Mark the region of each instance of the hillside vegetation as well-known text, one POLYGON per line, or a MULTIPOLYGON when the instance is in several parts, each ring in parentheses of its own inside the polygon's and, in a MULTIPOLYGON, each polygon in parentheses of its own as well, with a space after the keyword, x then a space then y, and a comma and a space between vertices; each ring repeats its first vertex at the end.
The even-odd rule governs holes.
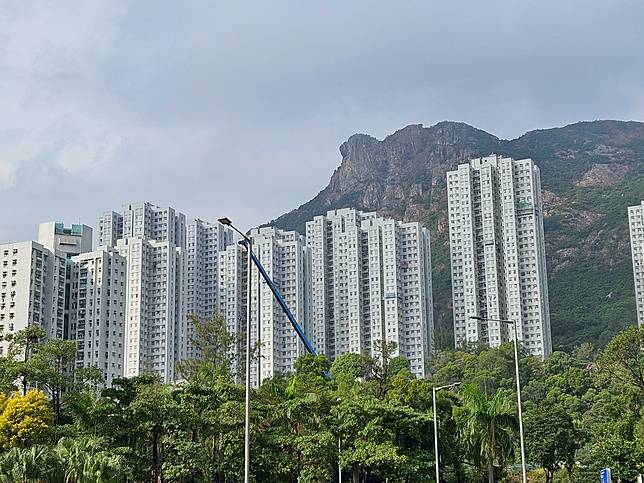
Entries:
POLYGON ((418 125, 410 125, 381 140, 362 134, 352 135, 340 148, 342 161, 326 187, 310 201, 273 221, 280 228, 303 231, 306 221, 331 209, 346 207, 377 211, 383 214, 408 221, 420 221, 431 229, 435 304, 436 338, 442 347, 450 346, 452 320, 445 173, 471 158, 496 153, 511 156, 517 159, 531 157, 541 169, 542 177, 553 343, 556 348, 568 348, 587 341, 602 345, 623 328, 636 322, 636 317, 628 232, 627 207, 639 203, 644 197, 644 123, 616 121, 578 122, 562 128, 531 131, 514 140, 505 140, 463 123, 442 122, 428 128, 418 125))

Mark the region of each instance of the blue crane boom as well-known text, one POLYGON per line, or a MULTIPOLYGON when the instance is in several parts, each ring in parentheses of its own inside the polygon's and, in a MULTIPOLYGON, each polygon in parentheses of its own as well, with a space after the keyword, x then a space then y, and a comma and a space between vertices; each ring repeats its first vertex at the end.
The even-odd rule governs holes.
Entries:
POLYGON ((272 280, 260 262, 258 258, 251 249, 249 241, 244 239, 239 242, 245 249, 250 251, 250 257, 271 290, 291 324, 309 353, 316 356, 317 352, 305 334, 304 331, 295 318, 284 298, 277 286, 272 280))

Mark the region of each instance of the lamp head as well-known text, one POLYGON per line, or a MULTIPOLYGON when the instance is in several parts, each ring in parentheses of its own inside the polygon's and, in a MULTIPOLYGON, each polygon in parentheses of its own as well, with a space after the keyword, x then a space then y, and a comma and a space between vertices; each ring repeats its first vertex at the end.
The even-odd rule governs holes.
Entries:
POLYGON ((231 226, 232 224, 231 220, 229 218, 225 217, 222 217, 218 219, 218 222, 226 226, 231 226))

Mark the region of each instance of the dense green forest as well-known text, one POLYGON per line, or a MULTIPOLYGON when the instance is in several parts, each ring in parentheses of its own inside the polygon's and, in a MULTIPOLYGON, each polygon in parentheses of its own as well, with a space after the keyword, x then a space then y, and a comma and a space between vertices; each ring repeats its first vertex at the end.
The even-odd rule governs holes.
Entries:
MULTIPOLYGON (((406 360, 392 356, 394 346, 380 345, 381 358, 348 353, 331 363, 323 356, 301 356, 294 373, 269 379, 252 392, 252 479, 259 482, 337 482, 339 464, 345 482, 434 482, 432 387, 460 382, 460 386, 437 393, 441 477, 448 482, 519 481, 518 425, 512 345, 496 348, 472 347, 465 351, 447 351, 434 354, 430 379, 416 379, 410 374, 406 360)), ((11 352, 0 360, 0 481, 61 482, 165 481, 170 482, 234 482, 243 481, 244 386, 235 383, 235 372, 243 372, 232 355, 239 339, 227 333, 222 319, 196 322, 197 342, 204 359, 184 361, 179 368, 186 381, 175 385, 163 384, 151 374, 117 381, 112 388, 102 389, 98 369, 74 369, 75 342, 57 340, 45 341, 39 328, 30 327, 10 338, 11 352)), ((555 352, 544 361, 522 354, 520 364, 527 454, 531 481, 595 481, 602 467, 612 467, 614 480, 633 481, 644 468, 644 329, 631 327, 617 335, 601 352, 585 343, 569 353, 555 352)))

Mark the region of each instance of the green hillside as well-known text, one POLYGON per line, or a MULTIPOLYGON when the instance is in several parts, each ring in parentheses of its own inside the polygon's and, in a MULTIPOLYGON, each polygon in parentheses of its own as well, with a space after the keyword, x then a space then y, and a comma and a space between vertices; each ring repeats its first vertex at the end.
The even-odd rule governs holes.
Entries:
POLYGON ((473 157, 497 153, 520 158, 531 157, 541 169, 544 198, 544 216, 549 278, 553 343, 558 349, 586 342, 603 345, 616 333, 636 320, 626 206, 637 204, 644 198, 644 123, 615 121, 578 122, 562 128, 532 131, 514 140, 503 140, 463 123, 443 122, 428 128, 417 125, 408 126, 380 141, 365 135, 354 135, 341 146, 342 163, 333 175, 328 186, 309 202, 273 221, 277 227, 302 231, 307 220, 330 209, 350 206, 365 210, 374 210, 393 217, 425 223, 431 229, 435 304, 436 336, 440 345, 451 345, 451 291, 449 273, 445 172, 473 157))

